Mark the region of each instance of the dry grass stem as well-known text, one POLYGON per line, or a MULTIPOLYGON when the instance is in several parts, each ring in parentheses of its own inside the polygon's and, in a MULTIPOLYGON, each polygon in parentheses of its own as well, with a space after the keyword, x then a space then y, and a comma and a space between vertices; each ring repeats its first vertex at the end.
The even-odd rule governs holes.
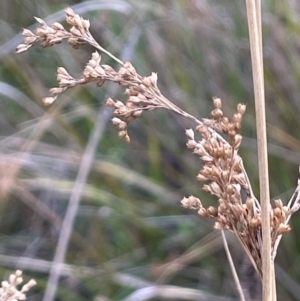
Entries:
MULTIPOLYGON (((271 258, 271 245, 273 242, 270 234, 271 230, 271 222, 269 217, 270 213, 270 202, 269 187, 268 166, 267 140, 266 129, 265 104, 263 69, 262 48, 261 14, 260 12, 261 6, 260 0, 246 0, 248 25, 249 29, 250 45, 255 98, 256 120, 257 136, 258 154, 259 172, 260 194, 261 200, 262 222, 262 249, 261 253, 262 257, 262 265, 263 301, 272 300, 276 300, 275 278, 274 272, 274 262, 271 258)), ((282 225, 278 230, 279 232, 286 229, 286 225, 282 225)), ((281 207, 277 203, 276 207, 281 207)))
POLYGON ((239 280, 238 275, 236 271, 232 257, 229 249, 225 234, 223 230, 220 232, 222 233, 222 237, 223 243, 227 257, 229 263, 233 276, 234 281, 237 289, 240 300, 241 301, 246 301, 245 298, 241 284, 239 280))
MULTIPOLYGON (((218 201, 216 205, 205 208, 199 198, 194 196, 184 197, 181 202, 184 207, 197 210, 199 215, 214 219, 214 228, 221 230, 228 230, 234 233, 240 242, 260 277, 264 275, 262 263, 265 259, 262 246, 266 235, 270 240, 270 248, 268 252, 275 258, 277 249, 282 235, 292 229, 287 225, 291 215, 300 208, 299 183, 295 193, 290 202, 285 206, 281 200, 276 200, 273 209, 269 203, 268 184, 267 175, 261 176, 265 181, 266 188, 261 191, 261 203, 255 197, 241 158, 238 153, 242 141, 241 128, 242 118, 246 110, 246 105, 240 103, 231 119, 224 115, 222 108, 222 100, 216 97, 213 100, 214 108, 211 113, 211 118, 200 120, 176 106, 160 92, 157 84, 158 78, 156 72, 145 78, 140 75, 129 61, 124 63, 105 50, 94 40, 89 31, 89 21, 83 19, 69 8, 66 8, 66 21, 73 27, 67 32, 61 24, 55 23, 49 27, 43 20, 36 18, 40 25, 34 34, 24 28, 23 34, 25 38, 24 43, 18 46, 17 52, 23 52, 39 41, 44 48, 59 43, 66 38, 75 49, 86 43, 107 54, 122 65, 117 71, 109 65, 101 64, 101 55, 95 51, 84 69, 81 78, 77 79, 71 76, 65 68, 61 67, 57 68, 57 79, 60 87, 50 89, 51 96, 42 99, 46 105, 52 104, 61 93, 72 87, 93 82, 100 87, 107 81, 116 83, 125 88, 126 102, 107 98, 106 105, 114 109, 113 124, 117 126, 119 137, 129 141, 128 127, 131 121, 137 118, 145 111, 163 108, 193 120, 197 126, 193 129, 186 130, 188 148, 201 159, 202 166, 197 177, 198 182, 204 182, 203 190, 216 196, 218 201), (263 226, 262 221, 267 221, 267 227, 263 226)), ((255 72, 258 78, 255 85, 260 87, 256 92, 256 98, 263 99, 263 88, 262 69, 262 59, 260 50, 258 33, 256 32, 254 39, 257 43, 256 56, 257 68, 255 72)), ((263 119, 259 118, 258 130, 260 134, 263 119)), ((251 24, 256 27, 258 20, 254 18, 251 24)), ((266 173, 268 168, 264 164, 261 169, 266 173)), ((264 111, 260 110, 260 116, 264 116, 264 111)), ((266 143, 263 139, 261 143, 266 143)))

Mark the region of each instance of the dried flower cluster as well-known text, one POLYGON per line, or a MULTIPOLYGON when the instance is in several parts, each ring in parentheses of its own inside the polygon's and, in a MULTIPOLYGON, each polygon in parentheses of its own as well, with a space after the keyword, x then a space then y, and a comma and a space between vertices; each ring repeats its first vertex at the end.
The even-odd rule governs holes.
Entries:
POLYGON ((65 30, 63 26, 60 23, 56 22, 51 25, 51 27, 46 24, 42 19, 35 17, 36 21, 41 25, 36 29, 36 34, 27 29, 22 30, 25 37, 24 44, 18 45, 17 49, 17 53, 20 53, 26 51, 38 41, 40 41, 42 47, 48 47, 57 44, 61 43, 64 39, 68 39, 68 42, 76 49, 84 43, 85 39, 89 39, 91 36, 89 30, 90 25, 89 20, 85 20, 75 13, 70 7, 65 10, 66 14, 66 22, 72 26, 69 32, 65 30))
MULTIPOLYGON (((90 60, 83 71, 82 77, 78 79, 73 78, 65 68, 59 67, 57 71, 57 79, 60 87, 50 89, 51 96, 42 99, 46 105, 52 104, 60 94, 69 88, 91 82, 95 82, 100 87, 107 81, 111 81, 125 87, 125 93, 128 97, 125 103, 108 98, 106 104, 114 109, 115 117, 111 120, 119 128, 119 137, 129 140, 127 129, 130 122, 141 115, 143 111, 164 108, 191 119, 197 124, 196 132, 202 136, 202 141, 196 142, 194 131, 190 129, 186 131, 188 138, 187 147, 193 150, 195 154, 199 155, 203 165, 197 177, 198 181, 207 183, 202 188, 218 198, 218 206, 211 206, 204 208, 200 200, 193 196, 182 199, 182 206, 197 210, 201 216, 215 218, 215 229, 229 230, 235 233, 248 255, 259 275, 261 276, 261 209, 260 204, 253 194, 251 186, 241 158, 238 153, 242 138, 239 132, 243 115, 246 109, 245 105, 239 104, 231 121, 223 115, 221 99, 217 98, 213 99, 215 108, 212 112, 212 118, 201 121, 177 107, 161 93, 157 85, 157 77, 156 72, 147 77, 140 76, 130 62, 124 63, 101 47, 94 39, 89 31, 89 21, 83 19, 70 8, 66 8, 66 21, 72 26, 69 33, 61 24, 56 22, 49 27, 43 20, 36 18, 40 26, 36 29, 36 34, 24 28, 23 34, 25 37, 24 44, 20 44, 17 48, 17 52, 24 52, 39 40, 44 48, 58 43, 67 38, 70 44, 75 48, 87 43, 102 51, 122 65, 117 72, 110 65, 100 65, 101 58, 98 52, 94 52, 90 60), (227 141, 222 135, 228 136, 227 141)), ((291 214, 300 208, 300 181, 292 198, 286 207, 281 200, 275 200, 275 208, 270 208, 270 212, 272 247, 272 256, 275 257, 277 248, 282 234, 290 230, 288 223, 291 214)))
MULTIPOLYGON (((212 194, 218 198, 218 207, 211 206, 204 208, 201 202, 198 198, 191 196, 182 200, 182 205, 187 208, 196 209, 201 216, 215 218, 215 229, 228 230, 234 232, 252 261, 255 268, 261 277, 261 213, 260 204, 254 196, 246 173, 243 166, 243 162, 241 158, 238 154, 238 149, 242 141, 242 137, 238 132, 241 127, 242 117, 246 109, 245 105, 239 104, 237 108, 237 113, 234 114, 232 121, 223 115, 221 108, 222 104, 220 98, 215 98, 214 103, 215 109, 211 112, 213 119, 205 119, 202 125, 197 126, 196 131, 202 136, 202 140, 198 142, 194 139, 195 133, 190 129, 186 131, 188 138, 187 147, 192 149, 195 154, 199 155, 203 164, 202 168, 197 176, 198 181, 207 183, 203 185, 203 190, 212 194), (227 143, 217 132, 228 135, 230 143, 227 143)), ((275 208, 270 208, 271 234, 273 251, 277 252, 275 249, 277 238, 292 228, 287 224, 289 215, 295 211, 283 205, 281 200, 275 200, 275 208)))
POLYGON ((17 288, 23 281, 22 275, 22 271, 18 270, 14 273, 16 274, 11 274, 9 277, 9 281, 2 281, 0 291, 0 301, 10 301, 25 300, 26 298, 26 294, 32 287, 36 285, 36 281, 32 279, 27 282, 20 290, 17 288))

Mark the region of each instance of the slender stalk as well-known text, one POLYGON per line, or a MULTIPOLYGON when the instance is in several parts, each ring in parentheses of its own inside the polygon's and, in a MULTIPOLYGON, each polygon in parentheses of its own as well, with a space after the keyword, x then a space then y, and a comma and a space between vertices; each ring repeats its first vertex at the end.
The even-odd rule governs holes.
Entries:
POLYGON ((93 161, 99 140, 102 136, 106 124, 110 117, 109 111, 104 109, 99 111, 96 122, 95 128, 89 140, 81 161, 75 184, 70 197, 69 202, 60 233, 54 257, 50 271, 49 279, 48 280, 43 301, 53 301, 58 287, 59 280, 65 259, 67 250, 72 232, 73 227, 81 199, 82 193, 88 177, 93 161))
POLYGON ((266 130, 265 107, 264 85, 263 72, 261 27, 260 14, 260 0, 246 0, 249 32, 251 53, 252 67, 254 86, 256 118, 258 153, 260 192, 262 219, 262 249, 263 301, 275 301, 276 299, 275 275, 274 270, 274 263, 271 259, 271 246, 270 223, 270 205, 268 169, 267 146, 266 130))
POLYGON ((241 285, 236 271, 232 258, 228 245, 224 231, 222 229, 221 234, 222 232, 222 238, 224 247, 227 257, 229 263, 233 276, 234 280, 238 293, 240 300, 241 301, 245 301, 245 299, 241 285))

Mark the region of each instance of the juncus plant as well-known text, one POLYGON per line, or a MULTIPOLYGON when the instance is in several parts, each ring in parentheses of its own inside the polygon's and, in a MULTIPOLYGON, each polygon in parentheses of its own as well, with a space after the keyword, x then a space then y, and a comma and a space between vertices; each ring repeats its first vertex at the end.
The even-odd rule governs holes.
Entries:
MULTIPOLYGON (((186 146, 201 159, 202 165, 197 177, 198 182, 204 183, 203 190, 215 196, 217 201, 213 206, 204 207, 200 199, 195 196, 184 197, 181 202, 184 207, 196 210, 200 216, 214 219, 214 229, 231 231, 235 234, 252 263, 254 268, 261 279, 263 279, 262 230, 262 213, 261 202, 255 197, 241 157, 238 152, 243 139, 240 133, 243 116, 246 110, 246 104, 238 104, 236 113, 230 118, 224 115, 222 108, 222 101, 217 96, 213 98, 214 109, 211 113, 211 118, 199 119, 181 109, 163 95, 157 85, 158 79, 157 73, 153 73, 149 76, 141 76, 130 62, 123 62, 107 51, 95 41, 89 30, 90 22, 77 15, 70 7, 65 10, 67 23, 72 27, 67 31, 62 24, 56 22, 49 26, 41 18, 36 18, 39 25, 35 32, 25 29, 23 30, 24 42, 17 47, 17 52, 22 53, 38 42, 45 48, 60 43, 66 38, 72 47, 76 49, 87 43, 96 49, 91 58, 86 65, 80 78, 75 78, 63 67, 57 68, 57 79, 60 86, 50 89, 50 95, 43 99, 44 105, 50 105, 57 99, 60 94, 73 87, 94 82, 99 88, 107 82, 113 82, 123 87, 128 100, 124 102, 107 98, 106 105, 114 109, 113 124, 117 126, 119 136, 129 142, 130 140, 128 129, 130 122, 139 117, 143 112, 163 108, 195 121, 195 129, 186 129, 187 141, 186 146), (101 57, 98 51, 106 54, 120 64, 120 68, 116 71, 111 65, 101 64, 101 57)), ((274 260, 282 234, 290 231, 289 220, 292 214, 299 209, 300 203, 299 196, 300 180, 291 200, 285 206, 280 199, 274 201, 274 206, 269 205, 268 216, 270 225, 271 253, 272 260, 274 260)))

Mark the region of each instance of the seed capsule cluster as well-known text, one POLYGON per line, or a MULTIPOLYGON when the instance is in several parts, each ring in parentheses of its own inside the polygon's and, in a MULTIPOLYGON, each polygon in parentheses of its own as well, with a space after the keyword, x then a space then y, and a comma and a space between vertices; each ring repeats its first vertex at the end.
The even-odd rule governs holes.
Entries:
MULTIPOLYGON (((203 138, 199 141, 195 141, 195 132, 191 129, 185 131, 188 138, 187 147, 193 150, 193 152, 199 156, 202 162, 202 168, 197 176, 197 181, 205 183, 202 188, 205 191, 216 196, 218 200, 218 205, 204 208, 200 200, 194 196, 190 196, 182 200, 182 205, 187 208, 198 210, 200 216, 213 218, 215 221, 214 228, 222 230, 229 230, 235 233, 251 259, 257 271, 261 274, 261 214, 260 205, 253 195, 248 178, 243 166, 242 158, 237 154, 243 137, 238 133, 241 127, 242 117, 247 107, 243 104, 239 104, 235 113, 231 121, 223 115, 221 99, 215 97, 213 101, 215 107, 211 114, 213 119, 205 119, 203 123, 196 128, 196 132, 203 138), (228 138, 228 142, 221 136, 216 133, 225 134, 228 138)), ((273 247, 278 236, 290 230, 289 224, 287 226, 286 220, 289 213, 287 206, 283 206, 281 200, 276 200, 274 209, 270 208, 270 215, 272 230, 270 234, 272 238, 273 247)))

